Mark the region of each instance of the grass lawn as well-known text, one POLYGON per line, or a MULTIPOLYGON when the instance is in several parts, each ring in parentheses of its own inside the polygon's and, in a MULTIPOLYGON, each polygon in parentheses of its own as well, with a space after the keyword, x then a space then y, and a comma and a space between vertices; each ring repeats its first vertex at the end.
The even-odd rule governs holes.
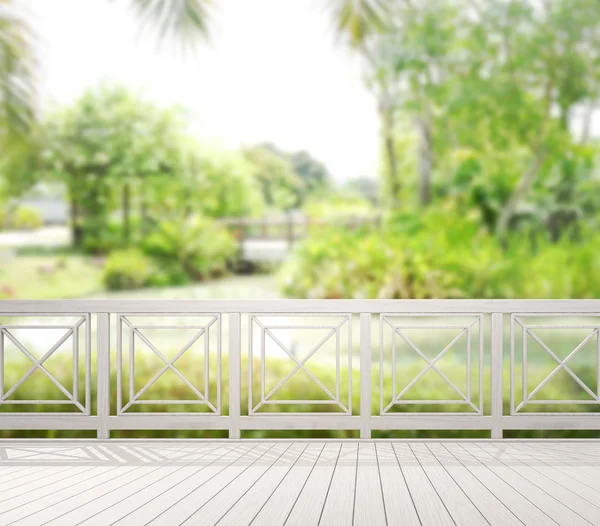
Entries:
POLYGON ((99 292, 104 289, 101 279, 101 265, 93 258, 76 255, 20 255, 11 259, 0 261, 0 299, 43 299, 76 298, 99 292))

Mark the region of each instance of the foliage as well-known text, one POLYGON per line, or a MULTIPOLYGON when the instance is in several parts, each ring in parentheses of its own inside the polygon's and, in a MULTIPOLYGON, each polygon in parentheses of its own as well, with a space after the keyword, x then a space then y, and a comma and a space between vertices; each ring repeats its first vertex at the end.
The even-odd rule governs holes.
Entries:
POLYGON ((152 260, 139 250, 139 249, 130 249, 113 251, 105 262, 103 273, 103 281, 107 289, 112 290, 131 290, 144 287, 148 284, 152 273, 152 260))
MULTIPOLYGON (((30 22, 27 10, 15 0, 1 0, 0 14, 0 149, 3 153, 0 164, 0 169, 4 168, 10 173, 9 167, 26 163, 27 151, 31 146, 31 132, 37 121, 36 109, 38 90, 37 59, 34 50, 37 38, 30 22)), ((206 38, 208 34, 207 22, 209 15, 211 0, 173 0, 165 4, 151 0, 129 0, 142 28, 149 26, 157 33, 159 43, 166 39, 190 47, 200 38, 206 38)))
POLYGON ((82 246, 86 237, 94 237, 107 225, 110 213, 119 200, 117 196, 121 193, 124 230, 129 231, 130 197, 132 185, 151 185, 156 179, 169 177, 178 170, 179 160, 176 146, 181 130, 185 128, 185 121, 177 110, 159 108, 120 86, 102 86, 97 89, 88 90, 71 106, 49 113, 42 126, 39 139, 40 149, 36 153, 39 178, 45 180, 61 180, 66 185, 70 204, 72 229, 75 246, 82 246))
POLYGON ((344 190, 352 195, 360 197, 375 206, 380 200, 380 183, 374 178, 363 176, 354 178, 350 179, 344 184, 344 190))
POLYGON ((35 101, 37 93, 34 49, 35 39, 31 26, 25 18, 23 8, 14 0, 2 0, 0 7, 0 148, 3 153, 0 162, 0 170, 13 149, 20 149, 27 144, 35 118, 35 101))
POLYGON ((152 220, 156 220, 186 211, 213 218, 226 217, 243 217, 260 215, 265 207, 259 185, 255 178, 255 167, 239 152, 205 148, 188 137, 183 137, 179 144, 181 163, 181 173, 169 178, 157 180, 155 184, 149 187, 144 187, 145 199, 147 206, 146 212, 152 220))
POLYGON ((170 0, 167 7, 164 3, 153 0, 128 0, 137 15, 143 29, 149 25, 158 34, 160 39, 168 38, 179 43, 183 46, 193 46, 199 38, 206 38, 209 32, 207 24, 211 0, 170 0))
POLYGON ((244 150, 245 157, 255 166, 255 176, 261 188, 263 197, 266 205, 273 208, 285 210, 295 208, 300 204, 304 186, 303 182, 294 169, 290 161, 273 152, 270 148, 259 146, 244 150))
POLYGON ((352 216, 366 216, 373 215, 374 211, 371 203, 360 195, 353 193, 335 192, 337 193, 326 193, 318 197, 313 197, 306 202, 303 208, 304 213, 309 217, 314 218, 326 218, 330 219, 337 218, 349 220, 352 216))
POLYGON ((554 243, 548 235, 533 233, 511 235, 506 248, 488 231, 479 227, 480 220, 477 216, 458 218, 456 212, 451 209, 443 211, 431 211, 418 217, 406 214, 400 215, 379 230, 368 229, 318 231, 297 246, 293 258, 282 268, 281 277, 284 292, 291 297, 330 298, 592 298, 600 297, 600 281, 590 269, 600 268, 600 253, 595 249, 600 237, 594 230, 583 233, 585 244, 564 236, 554 243))
POLYGON ((165 221, 159 224, 149 236, 142 242, 142 250, 157 261, 159 268, 171 269, 175 273, 176 279, 181 276, 182 270, 191 280, 200 280, 222 274, 226 271, 227 264, 234 256, 237 250, 237 244, 233 237, 223 228, 210 220, 199 216, 192 216, 180 221, 165 221))
POLYGON ((34 208, 26 206, 19 206, 11 213, 10 222, 11 226, 16 229, 22 229, 26 230, 40 228, 43 224, 43 219, 39 211, 34 208))
POLYGON ((382 2, 339 0, 334 16, 339 29, 362 57, 369 88, 376 97, 382 125, 384 187, 388 203, 408 210, 418 201, 422 206, 438 204, 452 193, 461 203, 460 214, 468 214, 473 207, 483 214, 483 223, 504 239, 509 230, 527 225, 547 230, 555 240, 575 223, 596 218, 600 210, 599 181, 596 173, 598 145, 590 136, 591 119, 598 102, 600 83, 600 10, 595 0, 558 0, 550 2, 531 0, 434 0, 425 2, 387 1, 383 12, 382 2))
POLYGON ((312 157, 310 153, 303 150, 290 153, 285 151, 273 144, 269 143, 265 143, 256 147, 267 150, 279 157, 284 161, 290 164, 294 172, 303 184, 297 188, 298 205, 302 205, 305 201, 313 196, 320 195, 329 190, 331 186, 331 176, 326 166, 320 161, 312 157))

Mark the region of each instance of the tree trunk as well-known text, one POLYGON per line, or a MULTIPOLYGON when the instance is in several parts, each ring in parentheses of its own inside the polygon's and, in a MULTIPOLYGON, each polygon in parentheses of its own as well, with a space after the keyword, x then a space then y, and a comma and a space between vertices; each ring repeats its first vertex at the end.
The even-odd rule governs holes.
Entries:
POLYGON ((76 195, 73 188, 70 188, 70 218, 71 236, 72 244, 74 248, 79 248, 82 246, 83 238, 83 232, 79 223, 79 208, 76 195))
POLYGON ((587 144, 590 136, 592 118, 595 110, 596 100, 590 100, 585 110, 585 114, 583 118, 582 131, 580 140, 580 144, 583 145, 587 144))
POLYGON ((543 162, 545 155, 538 153, 532 161, 529 167, 520 179, 506 204, 500 214, 497 224, 497 233, 500 240, 504 243, 509 224, 520 202, 525 198, 533 183, 540 167, 543 162))
POLYGON ((433 163, 433 151, 432 136, 431 121, 427 110, 424 115, 419 116, 417 120, 417 125, 419 133, 419 163, 420 185, 420 201, 423 206, 427 205, 431 202, 432 194, 431 190, 433 163))
POLYGON ((385 147, 386 162, 388 170, 389 181, 389 185, 391 196, 391 204, 392 208, 396 209, 400 207, 400 198, 401 184, 399 178, 397 157, 396 154, 394 136, 394 122, 393 109, 388 107, 382 106, 380 110, 384 139, 385 147))
POLYGON ((141 231, 142 235, 146 235, 148 231, 148 225, 149 221, 148 212, 148 205, 145 196, 143 196, 140 203, 140 211, 141 231))
POLYGON ((127 244, 130 240, 130 186, 128 182, 125 182, 122 188, 122 216, 123 238, 127 244))

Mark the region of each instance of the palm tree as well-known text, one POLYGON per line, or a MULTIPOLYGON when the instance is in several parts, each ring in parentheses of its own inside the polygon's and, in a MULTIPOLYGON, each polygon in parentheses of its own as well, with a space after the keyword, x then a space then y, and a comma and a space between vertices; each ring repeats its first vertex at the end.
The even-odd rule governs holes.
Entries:
POLYGON ((35 113, 35 62, 33 50, 34 36, 21 10, 19 10, 14 0, 0 0, 0 145, 4 148, 27 135, 35 113))
MULTIPOLYGON (((17 0, 0 0, 0 151, 12 151, 15 144, 28 139, 32 126, 35 121, 38 89, 36 76, 35 45, 35 36, 27 20, 27 14, 17 0)), ((207 21, 212 0, 119 0, 128 2, 138 18, 142 27, 148 26, 157 36, 159 43, 165 39, 179 40, 184 47, 192 46, 200 39, 206 38, 208 34, 207 21)))
POLYGON ((363 47, 369 36, 384 29, 386 25, 386 20, 392 0, 334 0, 331 4, 332 15, 336 25, 338 33, 349 37, 350 42, 353 47, 359 48, 363 47))
MULTIPOLYGON (((393 88, 388 81, 387 76, 383 74, 380 62, 376 57, 373 48, 373 37, 385 32, 394 10, 400 0, 335 0, 331 8, 332 14, 338 34, 347 38, 351 47, 362 56, 371 72, 371 88, 377 99, 378 111, 381 123, 385 149, 385 156, 389 175, 391 199, 393 208, 399 206, 399 194, 401 189, 394 138, 395 118, 393 88)), ((410 0, 403 0, 409 4, 410 0)))

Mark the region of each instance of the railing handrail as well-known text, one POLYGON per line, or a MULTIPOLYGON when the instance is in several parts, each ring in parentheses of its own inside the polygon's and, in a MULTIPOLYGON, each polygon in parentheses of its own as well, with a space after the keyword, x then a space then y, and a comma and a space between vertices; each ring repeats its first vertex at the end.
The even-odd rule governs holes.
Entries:
POLYGON ((178 299, 174 300, 129 300, 77 299, 75 300, 0 300, 0 314, 64 314, 84 312, 93 313, 128 312, 142 314, 148 313, 177 314, 209 312, 232 313, 286 313, 295 314, 318 313, 387 313, 391 314, 474 313, 512 313, 569 314, 600 314, 600 299, 570 299, 566 300, 546 299, 413 299, 404 300, 384 299, 298 299, 252 300, 215 299, 207 300, 178 299))

